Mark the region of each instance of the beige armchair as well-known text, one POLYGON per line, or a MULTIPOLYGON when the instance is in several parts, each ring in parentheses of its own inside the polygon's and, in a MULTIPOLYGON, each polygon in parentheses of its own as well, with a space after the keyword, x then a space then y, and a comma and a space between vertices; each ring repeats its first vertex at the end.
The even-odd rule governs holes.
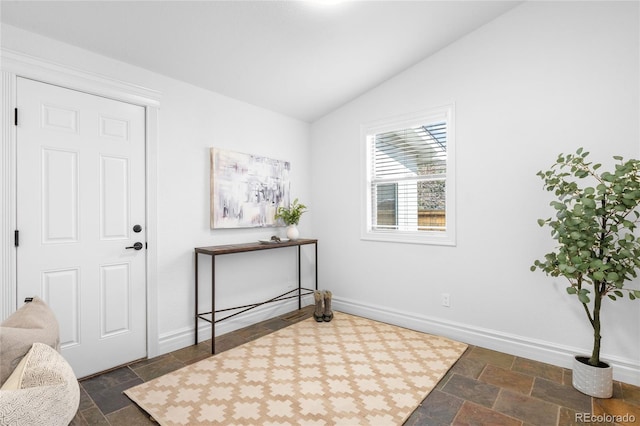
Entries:
POLYGON ((0 324, 0 384, 0 425, 68 425, 76 414, 79 404, 79 385, 71 367, 57 350, 59 345, 58 323, 49 307, 41 299, 36 298, 26 304, 0 324))

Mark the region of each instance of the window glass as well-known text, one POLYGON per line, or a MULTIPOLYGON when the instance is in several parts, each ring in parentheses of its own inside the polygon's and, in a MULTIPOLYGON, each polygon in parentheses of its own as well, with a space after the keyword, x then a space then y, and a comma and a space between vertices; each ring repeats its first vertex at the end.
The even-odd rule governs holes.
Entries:
POLYGON ((396 241, 453 244, 453 185, 452 108, 448 107, 409 118, 405 117, 363 126, 363 132, 366 156, 366 188, 365 225, 363 229, 363 238, 396 241))

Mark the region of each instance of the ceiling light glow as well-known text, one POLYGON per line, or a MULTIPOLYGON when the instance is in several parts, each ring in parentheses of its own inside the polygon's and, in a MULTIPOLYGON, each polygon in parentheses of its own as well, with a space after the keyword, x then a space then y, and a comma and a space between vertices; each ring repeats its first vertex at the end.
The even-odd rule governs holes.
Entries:
POLYGON ((336 5, 344 2, 346 0, 307 0, 311 3, 316 4, 320 6, 326 6, 328 7, 336 5))

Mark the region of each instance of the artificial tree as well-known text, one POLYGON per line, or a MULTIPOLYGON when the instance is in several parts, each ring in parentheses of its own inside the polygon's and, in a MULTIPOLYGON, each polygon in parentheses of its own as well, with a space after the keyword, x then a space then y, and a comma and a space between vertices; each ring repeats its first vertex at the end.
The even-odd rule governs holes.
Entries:
POLYGON ((536 173, 544 182, 544 189, 553 192, 557 198, 549 204, 555 209, 555 218, 537 220, 540 226, 550 226, 552 236, 558 244, 554 251, 546 254, 543 260, 536 260, 530 270, 539 269, 553 277, 564 276, 570 283, 566 290, 570 295, 575 296, 583 308, 593 329, 593 349, 587 364, 597 367, 607 365, 600 362, 601 334, 601 311, 605 297, 614 301, 627 295, 632 300, 640 298, 640 290, 624 287, 628 282, 637 276, 637 270, 640 266, 640 239, 634 234, 640 217, 638 210, 640 202, 640 161, 635 159, 625 160, 619 156, 612 157, 618 162, 613 171, 600 172, 601 164, 587 162, 589 153, 580 148, 573 154, 560 154, 549 170, 536 173))

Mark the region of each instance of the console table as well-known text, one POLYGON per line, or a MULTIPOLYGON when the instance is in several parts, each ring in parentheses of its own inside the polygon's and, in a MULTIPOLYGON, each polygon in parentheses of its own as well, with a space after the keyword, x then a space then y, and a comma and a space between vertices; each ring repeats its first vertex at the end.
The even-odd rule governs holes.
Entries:
POLYGON ((318 290, 317 247, 317 239, 299 239, 294 241, 237 244, 212 246, 195 248, 195 344, 198 344, 198 320, 201 319, 211 323, 212 337, 212 354, 215 354, 215 323, 225 320, 265 304, 298 297, 298 309, 302 309, 301 302, 302 296, 314 293, 312 289, 303 288, 301 284, 301 246, 314 244, 315 256, 315 290, 318 290), (273 249, 285 248, 286 247, 297 247, 298 288, 287 292, 265 301, 246 305, 217 310, 215 308, 215 289, 216 285, 215 274, 215 262, 216 256, 229 254, 242 253, 273 249), (211 311, 198 313, 198 258, 200 254, 211 256, 211 311), (239 311, 216 320, 215 313, 234 311, 239 311), (210 314, 211 319, 207 318, 210 314))

